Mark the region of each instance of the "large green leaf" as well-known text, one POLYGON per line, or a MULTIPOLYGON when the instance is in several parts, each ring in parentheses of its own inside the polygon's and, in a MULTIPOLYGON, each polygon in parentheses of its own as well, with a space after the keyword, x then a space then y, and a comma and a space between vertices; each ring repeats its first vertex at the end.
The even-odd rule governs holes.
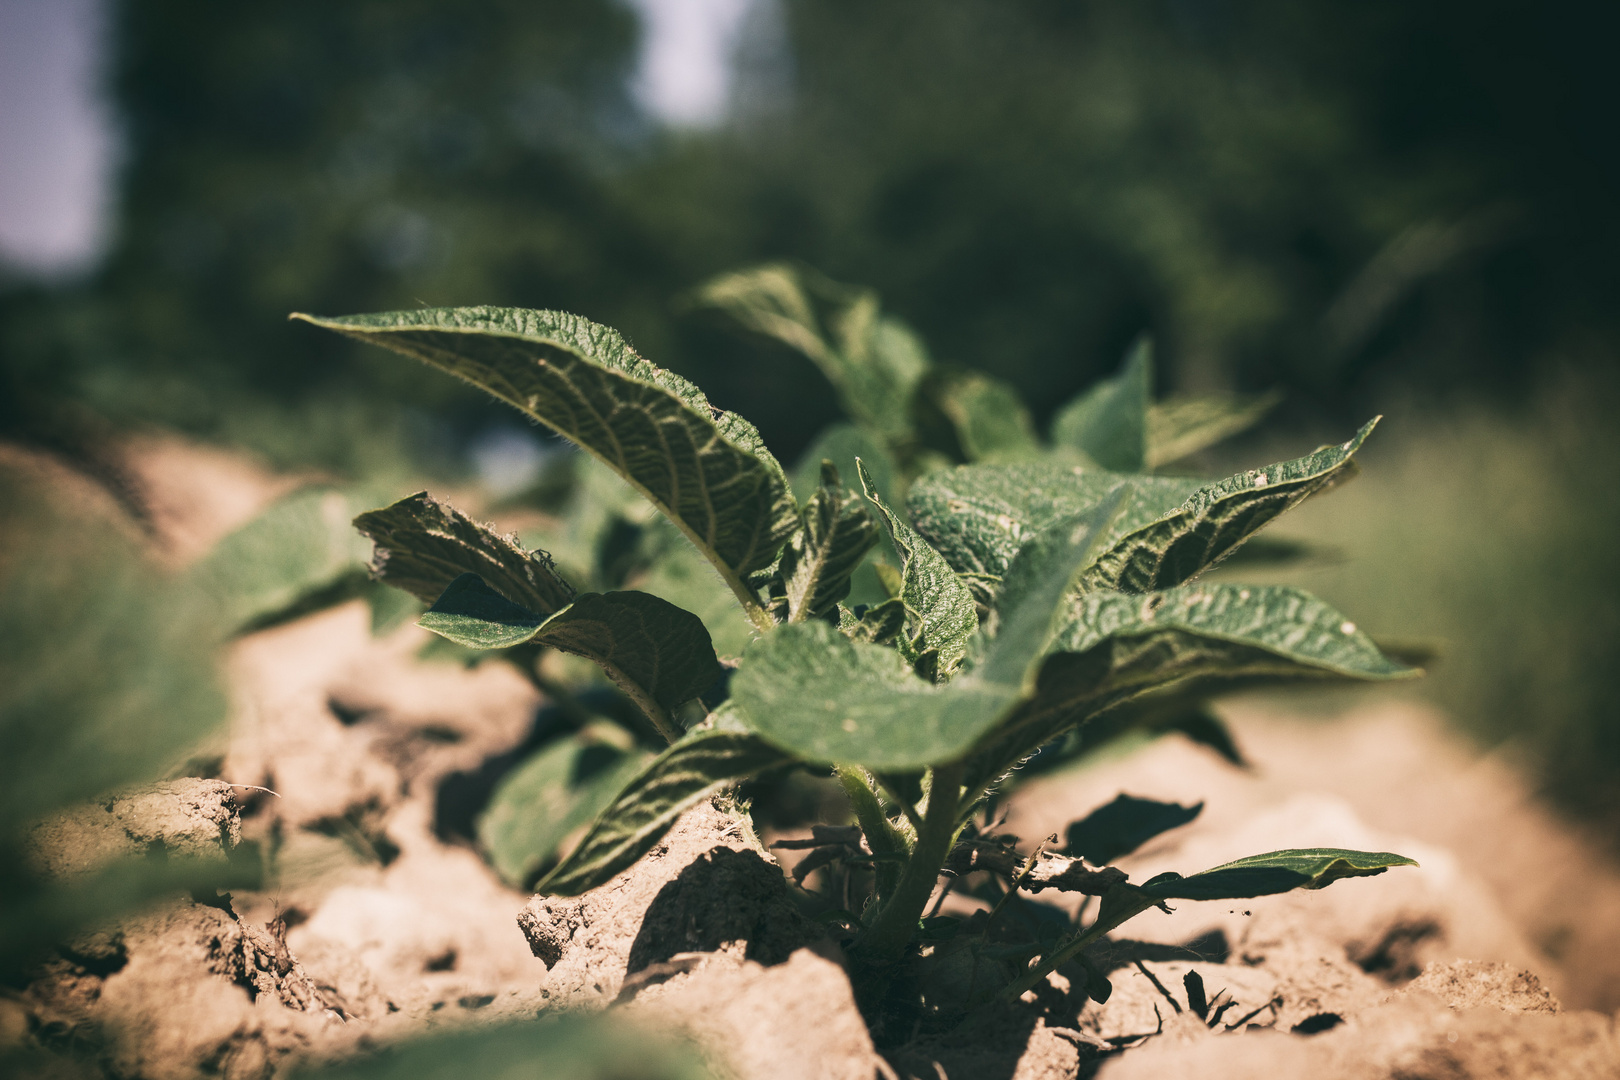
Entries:
POLYGON ((1160 875, 1143 885, 1143 891, 1156 900, 1179 899, 1202 900, 1243 899, 1285 892, 1294 889, 1320 889, 1341 878, 1378 875, 1392 867, 1420 865, 1413 859, 1389 852, 1368 852, 1330 848, 1283 850, 1244 858, 1186 877, 1175 874, 1160 875))
POLYGON ((1034 457, 1041 451, 1029 413, 1013 387, 983 372, 963 370, 942 370, 934 373, 919 389, 919 404, 932 408, 949 423, 958 450, 967 460, 992 462, 1013 461, 1034 457))
POLYGON ((974 598, 947 561, 890 509, 874 489, 870 476, 859 461, 856 468, 866 495, 880 511, 894 546, 902 561, 900 598, 907 608, 907 629, 899 641, 907 659, 932 669, 937 678, 949 675, 959 665, 978 622, 974 598))
POLYGON ((945 686, 919 678, 898 650, 848 639, 823 621, 787 625, 751 645, 731 686, 732 698, 750 729, 806 761, 857 764, 883 772, 918 768, 958 758, 979 740, 1017 698, 1019 688, 960 678, 945 686))
POLYGON ((409 311, 337 318, 294 317, 417 358, 475 384, 564 435, 618 472, 673 521, 710 558, 739 597, 753 600, 746 576, 771 564, 797 523, 785 476, 751 424, 736 415, 715 409, 693 384, 640 358, 616 331, 567 313, 481 307, 409 311))
POLYGON ((576 895, 604 883, 636 861, 659 840, 685 810, 728 783, 792 761, 791 757, 753 734, 728 730, 703 730, 687 735, 643 768, 593 824, 578 846, 536 886, 541 894, 576 895))
POLYGON ((522 889, 554 855, 560 842, 598 816, 651 758, 650 754, 620 745, 624 729, 606 723, 587 727, 577 736, 563 739, 539 751, 501 780, 478 822, 478 836, 497 871, 509 884, 522 889))
POLYGON ((915 385, 931 365, 924 347, 901 321, 881 314, 878 299, 871 290, 841 285, 805 268, 775 263, 723 275, 701 286, 694 295, 698 301, 721 309, 749 328, 778 340, 813 360, 836 389, 845 413, 892 444, 905 442, 910 437, 909 406, 915 385))
POLYGON ((1149 411, 1152 400, 1152 348, 1149 340, 1143 337, 1132 348, 1119 374, 1098 383, 1059 410, 1053 421, 1052 440, 1056 445, 1077 449, 1098 465, 1108 470, 1131 473, 1143 471, 1147 467, 1149 448, 1149 411))
POLYGON ((837 468, 829 462, 823 462, 820 486, 803 508, 803 527, 792 537, 783 552, 778 580, 787 622, 797 622, 827 614, 850 593, 850 577, 868 551, 878 542, 878 527, 856 496, 842 486, 837 468))
POLYGON ((1124 475, 1051 460, 1003 466, 968 466, 932 473, 912 485, 907 504, 915 528, 962 574, 997 585, 1023 544, 1055 523, 1091 509, 1127 482, 1136 490, 1129 506, 1114 522, 1106 551, 1081 580, 1082 589, 1117 588, 1142 591, 1174 587, 1223 559, 1253 533, 1302 500, 1352 475, 1354 454, 1377 421, 1364 426, 1349 442, 1209 485, 1187 478, 1124 475))
POLYGON ((1385 657, 1371 640, 1331 606, 1293 587, 1204 584, 1142 595, 1109 591, 1071 595, 1068 613, 1037 676, 1035 691, 975 754, 970 783, 989 784, 1043 744, 1092 715, 1158 687, 1198 678, 1312 677, 1382 680, 1409 677, 1418 673, 1385 657))
POLYGON ((455 643, 474 649, 506 648, 532 641, 592 660, 656 720, 676 705, 693 698, 712 685, 722 672, 706 629, 696 616, 650 594, 632 591, 579 594, 570 605, 545 618, 505 599, 472 573, 456 578, 418 623, 455 643))
POLYGON ((354 518, 353 528, 373 542, 372 572, 380 580, 430 604, 437 600, 453 581, 464 574, 474 574, 508 600, 540 616, 552 615, 573 601, 575 591, 555 571, 550 555, 543 551, 528 552, 514 537, 504 536, 431 497, 424 491, 354 518))
POLYGON ((1282 394, 1273 392, 1262 395, 1232 395, 1193 397, 1172 399, 1151 405, 1147 415, 1147 448, 1145 464, 1148 468, 1157 468, 1180 460, 1242 432, 1256 424, 1280 402, 1282 394))

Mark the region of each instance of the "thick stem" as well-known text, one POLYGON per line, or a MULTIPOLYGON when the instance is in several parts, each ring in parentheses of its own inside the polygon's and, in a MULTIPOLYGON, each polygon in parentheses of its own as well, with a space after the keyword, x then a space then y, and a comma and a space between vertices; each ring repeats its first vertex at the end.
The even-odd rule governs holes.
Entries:
MULTIPOLYGON (((835 771, 855 811, 857 819, 874 854, 906 857, 909 853, 909 846, 903 834, 890 823, 864 771, 856 766, 841 765, 836 767, 835 771)), ((888 899, 900 877, 900 864, 892 861, 878 861, 874 865, 880 899, 888 899)))
POLYGON ((958 765, 934 769, 923 826, 893 893, 884 904, 876 920, 857 939, 854 949, 870 960, 885 963, 899 959, 915 934, 917 923, 937 882, 941 870, 958 833, 957 817, 962 767, 958 765))

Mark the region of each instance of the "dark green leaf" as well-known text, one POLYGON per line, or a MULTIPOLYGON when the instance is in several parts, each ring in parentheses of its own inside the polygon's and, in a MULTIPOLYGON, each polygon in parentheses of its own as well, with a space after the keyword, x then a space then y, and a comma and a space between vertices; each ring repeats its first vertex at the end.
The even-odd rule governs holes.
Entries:
POLYGON ((723 785, 792 760, 788 755, 754 735, 726 730, 704 730, 691 733, 643 767, 595 822, 578 847, 537 885, 538 892, 554 895, 576 895, 602 884, 634 863, 663 836, 685 810, 723 785))
POLYGON ((895 548, 902 559, 902 587, 900 597, 907 609, 907 629, 900 642, 907 659, 916 662, 933 655, 932 668, 942 679, 959 665, 978 620, 973 596, 946 561, 914 531, 898 518, 877 494, 864 467, 858 461, 857 470, 867 497, 878 507, 895 548))
POLYGON ((783 552, 777 585, 788 622, 797 622, 829 613, 849 592, 851 575, 869 550, 879 541, 878 526, 856 496, 842 486, 837 468, 830 462, 823 462, 820 486, 803 508, 801 529, 790 539, 783 552))
POLYGON ((1036 456, 1041 450, 1028 412, 1012 386, 982 372, 957 370, 936 372, 921 386, 920 394, 951 426, 958 449, 967 460, 992 462, 1013 461, 1036 456))
POLYGON ((374 543, 373 572, 378 579, 432 605, 457 578, 465 574, 476 574, 489 588, 538 616, 549 616, 572 602, 575 591, 556 574, 550 556, 544 551, 528 552, 515 538, 502 535, 421 491, 381 509, 368 511, 355 518, 352 526, 374 543))
POLYGON ((706 630, 698 617, 650 594, 631 591, 580 594, 571 605, 545 619, 506 600, 471 573, 456 579, 418 624, 456 643, 475 649, 504 648, 531 641, 590 659, 601 666, 620 687, 652 715, 651 703, 664 711, 693 698, 712 685, 722 672, 706 630))
POLYGON ((1145 464, 1151 469, 1178 461, 1242 432, 1256 424, 1280 402, 1282 394, 1275 391, 1264 395, 1235 395, 1172 399, 1150 406, 1147 416, 1147 450, 1145 464))
POLYGON ((509 884, 521 888, 529 885, 537 871, 552 859, 560 842, 601 814, 652 755, 616 744, 613 735, 623 736, 622 730, 603 723, 543 749, 508 774, 494 790, 487 808, 478 820, 478 836, 497 871, 509 884))
POLYGON ((1133 851, 1154 837, 1192 821, 1202 812, 1203 802, 1189 807, 1121 794, 1115 800, 1093 811, 1084 818, 1069 825, 1066 831, 1067 851, 1097 866, 1104 866, 1133 851))
POLYGON ((751 645, 732 684, 732 697, 751 729, 804 760, 862 765, 881 771, 909 770, 955 759, 968 750, 1017 698, 1018 687, 989 685, 961 679, 944 686, 919 678, 897 650, 850 640, 822 621, 784 626, 751 645))
POLYGON ((723 275, 705 284, 695 293, 698 301, 724 310, 747 327, 778 340, 813 360, 835 388, 846 414, 893 445, 909 439, 909 405, 915 385, 931 365, 925 349, 913 333, 899 320, 881 315, 877 296, 871 290, 841 285, 803 267, 775 263, 723 275))
POLYGON ((1132 347, 1119 374, 1097 384, 1060 410, 1053 420, 1052 442, 1075 449, 1104 469, 1126 473, 1143 472, 1148 466, 1149 409, 1152 401, 1152 345, 1145 336, 1132 347))
POLYGON ((1157 900, 1178 899, 1203 900, 1244 899, 1289 891, 1296 888, 1319 889, 1341 878, 1377 875, 1392 867, 1418 864, 1408 857, 1386 852, 1368 852, 1329 848, 1283 850, 1245 858, 1187 877, 1171 874, 1161 875, 1142 886, 1145 892, 1157 900))
POLYGON ((751 597, 745 578, 772 563, 782 543, 797 524, 784 473, 751 424, 733 414, 714 409, 695 385, 644 360, 613 330, 565 313, 496 308, 429 309, 329 319, 294 317, 417 358, 479 386, 565 436, 614 469, 680 527, 683 532, 716 566, 739 597, 751 597))

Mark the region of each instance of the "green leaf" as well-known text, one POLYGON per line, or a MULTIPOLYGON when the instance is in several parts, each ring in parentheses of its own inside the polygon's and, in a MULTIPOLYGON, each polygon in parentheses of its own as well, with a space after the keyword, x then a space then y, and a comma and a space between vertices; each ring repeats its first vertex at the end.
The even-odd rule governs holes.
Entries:
POLYGON ((968 461, 1012 461, 1036 456, 1041 451, 1029 413, 1014 388, 1002 381, 979 371, 952 370, 934 372, 919 390, 923 402, 931 406, 950 423, 958 449, 968 461))
POLYGON ((1196 678, 1313 677, 1389 680, 1418 674, 1384 657, 1370 639, 1332 607, 1294 587, 1207 584, 1142 595, 1104 591, 1070 596, 1068 615, 1039 671, 1034 695, 988 740, 970 770, 970 784, 989 784, 1040 746, 1093 715, 1159 687, 1196 678))
POLYGON ((685 810, 728 783, 792 761, 788 755, 752 734, 727 730, 701 730, 687 735, 644 767, 594 823, 579 845, 537 885, 537 891, 551 895, 576 895, 602 884, 634 863, 661 838, 685 810))
POLYGON ((842 486, 837 468, 830 462, 822 463, 821 484, 804 507, 802 528, 792 537, 783 552, 777 584, 789 623, 825 615, 849 594, 851 575, 879 538, 878 527, 854 494, 842 486))
POLYGON ((1145 471, 1149 458, 1149 411, 1152 401, 1152 343, 1144 336, 1132 347, 1119 374, 1099 383, 1059 410, 1053 421, 1052 438, 1054 444, 1079 450, 1099 466, 1112 471, 1130 473, 1145 471))
POLYGON ((975 675, 991 681, 1029 687, 1040 658, 1047 652, 1061 617, 1066 614, 1064 600, 1079 572, 1095 558, 1111 523, 1133 493, 1130 485, 1123 485, 1097 506, 1053 526, 1026 543, 1013 562, 997 598, 995 633, 974 667, 975 675))
POLYGON ((240 633, 258 629, 358 595, 367 579, 368 545, 354 533, 349 521, 362 497, 331 488, 307 488, 281 498, 249 522, 225 537, 188 572, 196 584, 219 600, 225 621, 240 633))
POLYGON ((907 659, 931 667, 938 678, 948 676, 960 662, 978 622, 974 598, 945 559, 904 522, 899 519, 875 491, 869 474, 858 460, 856 469, 867 497, 880 510, 897 553, 902 557, 902 585, 900 597, 907 609, 907 630, 901 639, 901 648, 907 659))
POLYGON ((471 573, 455 579, 418 624, 456 643, 475 649, 505 648, 531 641, 587 658, 601 666, 613 681, 653 717, 697 696, 715 682, 722 671, 705 627, 696 616, 650 594, 631 591, 580 594, 573 603, 546 619, 507 600, 471 573))
POLYGON ((1346 443, 1325 448, 1298 459, 1243 473, 1213 485, 1186 478, 1124 475, 1052 461, 1000 466, 960 467, 927 475, 912 486, 907 503, 914 526, 959 572, 996 587, 1023 544, 1057 522, 1092 509, 1123 484, 1130 483, 1136 492, 1125 512, 1115 520, 1105 552, 1081 579, 1080 588, 1143 591, 1177 586, 1226 557, 1255 532, 1304 499, 1353 475, 1353 456, 1375 424, 1373 420, 1346 443))
POLYGON ((958 758, 974 745, 1018 697, 1018 688, 959 679, 945 686, 921 679, 896 649, 850 640, 822 621, 786 625, 751 645, 731 686, 732 696, 750 729, 806 761, 855 764, 886 772, 919 768, 958 758))
POLYGON ((732 657, 740 656, 756 632, 734 595, 710 564, 666 522, 656 519, 648 525, 650 565, 643 572, 633 576, 627 584, 637 590, 657 596, 698 616, 710 633, 717 654, 732 657))
POLYGON ((1414 860, 1397 854, 1329 848, 1283 850, 1237 860, 1188 877, 1172 874, 1161 875, 1142 886, 1145 893, 1157 900, 1178 899, 1202 900, 1243 899, 1290 891, 1297 888, 1320 889, 1342 878, 1378 875, 1392 867, 1420 865, 1414 860))
POLYGON ((644 360, 613 330, 566 313, 483 307, 410 311, 327 319, 298 315, 293 317, 417 358, 475 384, 564 435, 615 470, 663 512, 713 562, 744 605, 757 602, 745 581, 750 573, 768 567, 797 523, 785 476, 751 424, 736 415, 715 409, 693 384, 644 360))
POLYGON ((1122 793, 1114 800, 1068 826, 1066 832, 1066 851, 1080 856, 1096 866, 1105 866, 1135 850, 1150 839, 1192 821, 1200 814, 1204 804, 1200 802, 1189 807, 1178 804, 1138 798, 1122 793))
POLYGON ((375 578, 431 604, 460 576, 473 573, 500 595, 540 617, 553 614, 573 601, 575 590, 557 575, 550 556, 544 551, 527 552, 515 537, 503 536, 487 526, 478 524, 445 503, 438 502, 424 491, 407 497, 384 508, 365 512, 353 520, 353 527, 375 544, 372 565, 375 578))
POLYGON ((597 817, 653 755, 615 744, 614 734, 623 739, 623 730, 601 723, 544 748, 503 778, 478 821, 478 836, 497 871, 511 886, 526 888, 538 871, 554 857, 559 843, 597 817))
POLYGON ((1082 580, 1081 589, 1117 588, 1138 592, 1178 586, 1223 559, 1252 534, 1305 499, 1355 475, 1353 456, 1379 421, 1375 417, 1344 444, 1327 446, 1300 458, 1240 474, 1197 491, 1171 513, 1128 532, 1104 554, 1082 580))
POLYGON ((909 407, 914 388, 930 366, 926 351, 913 332, 899 320, 881 315, 877 296, 871 290, 842 285, 805 268, 776 263, 721 275, 702 286, 694 293, 698 302, 724 310, 743 325, 786 344, 811 359, 834 386, 846 414, 893 445, 910 439, 909 407))
POLYGON ((1231 395, 1173 399, 1151 405, 1147 415, 1147 449, 1145 463, 1148 468, 1157 468, 1186 458, 1254 426, 1282 400, 1282 393, 1274 391, 1263 395, 1231 395))

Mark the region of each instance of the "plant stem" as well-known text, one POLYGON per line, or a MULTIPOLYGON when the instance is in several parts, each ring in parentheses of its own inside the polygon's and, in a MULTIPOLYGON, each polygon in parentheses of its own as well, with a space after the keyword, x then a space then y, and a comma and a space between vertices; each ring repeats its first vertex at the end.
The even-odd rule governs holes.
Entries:
POLYGON ((1051 952, 1039 963, 1003 989, 1002 998, 1015 1000, 1032 988, 1058 967, 1079 953, 1082 949, 1129 919, 1155 905, 1157 901, 1128 886, 1116 886, 1122 890, 1129 890, 1119 895, 1111 910, 1106 896, 1094 923, 1051 952))
MULTIPOLYGON (((874 854, 909 856, 910 846, 905 836, 889 822, 864 770, 856 766, 841 765, 835 767, 835 771, 855 811, 857 819, 874 854)), ((880 899, 887 899, 894 889, 900 874, 900 865, 894 862, 881 861, 874 864, 880 899)))
POLYGON ((937 882, 941 870, 959 830, 957 825, 958 803, 963 767, 956 765, 933 769, 928 803, 920 833, 891 896, 885 902, 876 920, 857 939, 853 948, 871 960, 884 964, 899 959, 916 932, 917 923, 937 882))

